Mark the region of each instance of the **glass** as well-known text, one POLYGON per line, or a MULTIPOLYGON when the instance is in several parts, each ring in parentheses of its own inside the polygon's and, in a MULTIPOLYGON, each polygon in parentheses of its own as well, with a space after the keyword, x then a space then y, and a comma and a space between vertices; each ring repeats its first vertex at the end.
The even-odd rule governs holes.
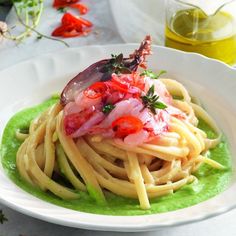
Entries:
MULTIPOLYGON (((189 52, 196 52, 212 58, 220 60, 231 65, 236 64, 236 1, 231 1, 219 8, 214 13, 209 15, 199 7, 195 6, 175 0, 166 0, 166 18, 165 41, 165 46, 189 52)), ((206 0, 204 4, 208 4, 206 0)))

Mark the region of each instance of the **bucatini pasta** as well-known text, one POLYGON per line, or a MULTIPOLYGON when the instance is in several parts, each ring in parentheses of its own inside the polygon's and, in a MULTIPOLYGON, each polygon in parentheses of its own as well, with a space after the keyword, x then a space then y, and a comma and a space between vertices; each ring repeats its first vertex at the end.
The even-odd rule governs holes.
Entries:
POLYGON ((175 80, 167 79, 159 79, 159 83, 174 95, 179 94, 183 100, 173 100, 173 106, 176 113, 170 117, 167 130, 145 142, 135 145, 128 145, 120 138, 113 138, 105 137, 101 134, 88 134, 75 138, 67 135, 63 125, 65 114, 63 107, 60 103, 55 104, 40 116, 31 122, 29 134, 27 138, 17 131, 16 134, 19 139, 26 138, 17 152, 17 167, 22 177, 28 182, 33 185, 37 185, 45 191, 47 190, 64 199, 73 199, 77 197, 74 192, 57 183, 51 179, 53 171, 59 169, 74 188, 83 191, 88 191, 99 202, 105 202, 105 198, 103 192, 104 188, 118 195, 126 197, 139 199, 140 205, 142 209, 146 209, 150 208, 150 204, 149 199, 155 197, 171 193, 186 184, 196 180, 194 173, 202 163, 206 163, 214 168, 224 168, 221 164, 212 160, 206 156, 208 149, 213 148, 220 142, 221 134, 215 123, 203 108, 198 105, 191 102, 191 98, 184 86, 175 80), (208 123, 217 133, 217 137, 213 139, 209 139, 204 131, 200 130, 197 126, 199 118, 208 123))

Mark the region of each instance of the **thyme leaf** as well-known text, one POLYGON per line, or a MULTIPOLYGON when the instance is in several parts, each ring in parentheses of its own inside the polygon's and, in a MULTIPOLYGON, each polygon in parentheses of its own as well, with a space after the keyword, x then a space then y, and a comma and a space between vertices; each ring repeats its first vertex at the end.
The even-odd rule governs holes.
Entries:
POLYGON ((66 7, 59 7, 57 10, 58 12, 63 13, 67 12, 68 8, 66 7))
POLYGON ((151 70, 145 70, 139 75, 144 76, 146 76, 152 79, 157 79, 162 75, 166 73, 166 71, 165 70, 161 70, 158 74, 155 73, 151 70))
POLYGON ((114 73, 119 74, 123 73, 124 74, 130 74, 132 72, 129 68, 125 66, 123 59, 123 54, 121 53, 118 55, 111 54, 112 58, 109 61, 104 67, 101 71, 102 73, 106 73, 110 74, 114 73))
POLYGON ((156 109, 164 109, 168 107, 163 103, 159 101, 158 102, 159 96, 155 95, 155 88, 153 84, 149 89, 146 95, 142 96, 141 97, 143 103, 145 107, 150 109, 150 111, 154 114, 156 114, 156 109))
POLYGON ((5 221, 9 221, 8 220, 4 214, 2 210, 0 210, 0 222, 2 225, 5 221))
POLYGON ((108 104, 104 106, 102 110, 103 113, 106 114, 107 114, 112 111, 115 107, 115 105, 109 104, 108 104))

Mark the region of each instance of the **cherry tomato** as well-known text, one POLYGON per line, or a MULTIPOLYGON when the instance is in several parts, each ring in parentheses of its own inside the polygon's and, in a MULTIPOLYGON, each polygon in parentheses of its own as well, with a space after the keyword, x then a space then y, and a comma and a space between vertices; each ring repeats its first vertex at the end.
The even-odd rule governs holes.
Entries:
POLYGON ((97 82, 91 85, 91 86, 84 90, 84 92, 83 92, 86 97, 91 99, 95 99, 101 97, 102 97, 102 96, 105 92, 107 88, 105 83, 101 82, 97 82))
POLYGON ((139 118, 129 115, 120 117, 119 118, 112 122, 112 128, 115 133, 115 136, 119 138, 123 138, 130 134, 132 134, 141 131, 143 127, 143 123, 142 122, 139 118))

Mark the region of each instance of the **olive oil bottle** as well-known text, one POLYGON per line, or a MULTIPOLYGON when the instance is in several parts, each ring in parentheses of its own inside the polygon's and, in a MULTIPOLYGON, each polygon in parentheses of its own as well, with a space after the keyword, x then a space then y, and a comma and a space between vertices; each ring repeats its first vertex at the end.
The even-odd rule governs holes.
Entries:
POLYGON ((196 9, 190 9, 177 11, 171 18, 166 27, 165 34, 165 46, 189 52, 196 52, 212 58, 220 60, 231 65, 236 64, 236 23, 234 18, 230 14, 223 11, 219 11, 214 15, 209 16, 205 15, 203 11, 196 9))

